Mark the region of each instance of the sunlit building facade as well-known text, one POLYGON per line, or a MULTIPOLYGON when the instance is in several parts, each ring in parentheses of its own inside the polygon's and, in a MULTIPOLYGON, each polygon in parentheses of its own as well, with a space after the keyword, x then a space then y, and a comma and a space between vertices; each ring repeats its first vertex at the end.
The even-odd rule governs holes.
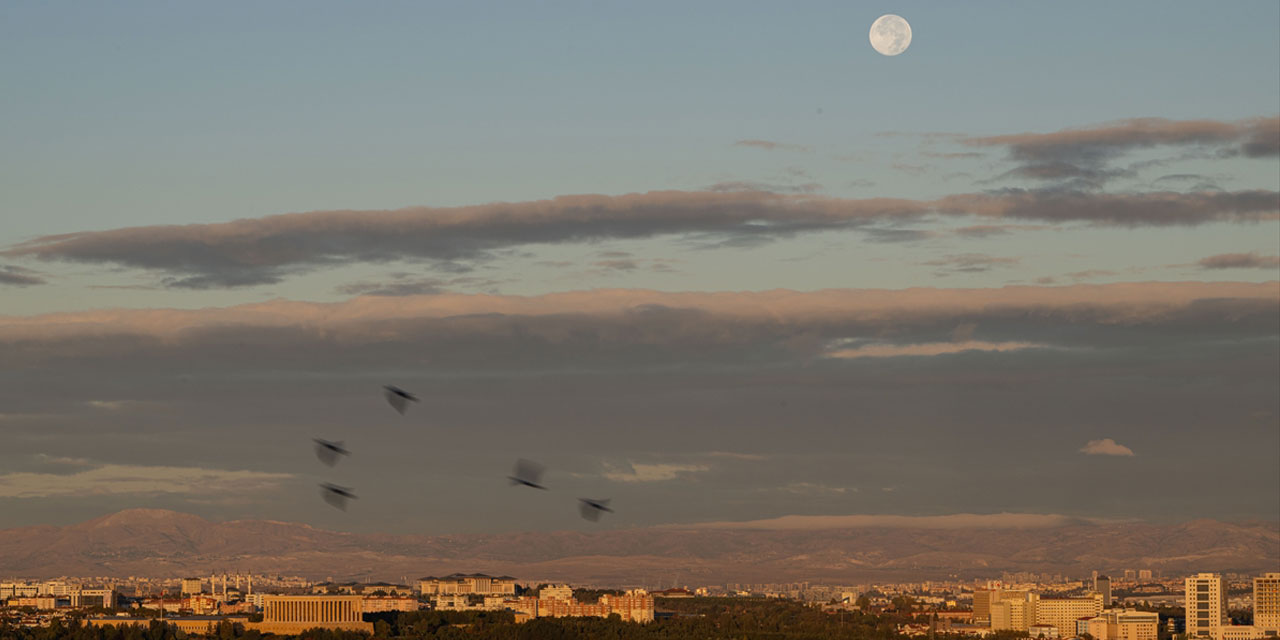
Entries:
POLYGON ((1201 573, 1184 579, 1185 595, 1186 631, 1187 638, 1211 638, 1217 640, 1221 638, 1220 630, 1228 624, 1224 583, 1219 574, 1201 573))
POLYGON ((372 624, 363 621, 363 596, 283 595, 263 595, 264 610, 262 623, 250 623, 247 627, 266 633, 285 634, 296 634, 306 629, 318 627, 322 628, 372 632, 372 624))

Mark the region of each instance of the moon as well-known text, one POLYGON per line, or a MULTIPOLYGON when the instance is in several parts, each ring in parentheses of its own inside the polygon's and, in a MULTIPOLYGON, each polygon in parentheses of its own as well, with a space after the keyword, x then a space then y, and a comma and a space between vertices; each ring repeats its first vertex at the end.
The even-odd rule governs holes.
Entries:
POLYGON ((901 17, 893 14, 886 14, 875 20, 870 29, 869 37, 872 47, 878 52, 886 56, 895 56, 905 51, 910 45, 912 38, 912 32, 909 23, 901 17))

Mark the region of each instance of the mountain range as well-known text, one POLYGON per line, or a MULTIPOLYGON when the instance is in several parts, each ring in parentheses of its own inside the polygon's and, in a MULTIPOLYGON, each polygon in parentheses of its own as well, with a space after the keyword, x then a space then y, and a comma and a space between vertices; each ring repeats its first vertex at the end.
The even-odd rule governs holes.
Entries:
POLYGON ((806 529, 693 526, 602 530, 430 536, 344 533, 319 529, 303 524, 261 520, 211 521, 191 514, 155 509, 130 509, 69 526, 38 526, 0 530, 0 576, 174 576, 236 571, 343 580, 398 580, 463 571, 513 575, 522 581, 554 581, 613 586, 811 581, 846 583, 885 580, 997 577, 1004 572, 1028 571, 1078 576, 1131 568, 1153 569, 1169 573, 1204 571, 1255 573, 1280 569, 1280 523, 1197 520, 1171 524, 1067 520, 1047 526, 963 527, 864 526, 806 529))

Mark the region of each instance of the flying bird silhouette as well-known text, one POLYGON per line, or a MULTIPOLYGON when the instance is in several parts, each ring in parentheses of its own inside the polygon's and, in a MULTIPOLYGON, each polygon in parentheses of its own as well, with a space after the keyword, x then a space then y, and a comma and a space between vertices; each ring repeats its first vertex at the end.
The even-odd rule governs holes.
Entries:
POLYGON ((544 466, 538 463, 528 460, 522 459, 517 459, 512 476, 507 476, 512 485, 522 485, 538 489, 547 490, 547 488, 541 484, 541 478, 545 470, 544 466))
POLYGON ((587 520, 594 522, 598 522, 603 512, 613 513, 612 509, 608 507, 610 500, 606 499, 590 499, 580 498, 579 510, 582 517, 587 520))
POLYGON ((345 511, 348 500, 358 498, 352 492, 351 488, 335 485, 328 483, 319 484, 322 489, 322 497, 327 503, 334 507, 345 511))
POLYGON ((409 402, 419 402, 417 397, 395 386, 387 385, 384 386, 385 396, 390 405, 398 411, 402 415, 406 413, 409 402))
POLYGON ((340 456, 350 455, 350 452, 344 448, 342 441, 332 442, 314 437, 316 455, 320 461, 329 466, 334 466, 338 461, 340 456))

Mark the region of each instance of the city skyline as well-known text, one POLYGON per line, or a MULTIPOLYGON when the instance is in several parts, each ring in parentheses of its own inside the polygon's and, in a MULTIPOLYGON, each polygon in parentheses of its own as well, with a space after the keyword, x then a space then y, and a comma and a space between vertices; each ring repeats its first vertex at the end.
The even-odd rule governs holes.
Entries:
POLYGON ((812 1, 791 7, 729 3, 610 5, 483 3, 277 6, 132 3, 116 6, 0 5, 0 81, 7 90, 0 151, 0 529, 77 523, 131 508, 170 509, 218 521, 275 520, 346 532, 432 535, 694 527, 802 531, 879 526, 943 529, 1215 521, 1280 523, 1280 4, 1256 2, 1212 12, 1193 2, 1062 5, 887 6, 812 1), (866 29, 886 12, 911 22, 911 48, 890 58, 869 47, 866 29), (537 493, 506 481, 517 459, 545 467, 537 493), (578 499, 609 499, 612 512, 591 523, 576 513, 578 499), (319 484, 351 489, 357 499, 324 504, 319 484), (413 406, 387 407, 385 385, 414 394, 413 406), (315 441, 342 443, 344 456, 319 463, 315 441))

